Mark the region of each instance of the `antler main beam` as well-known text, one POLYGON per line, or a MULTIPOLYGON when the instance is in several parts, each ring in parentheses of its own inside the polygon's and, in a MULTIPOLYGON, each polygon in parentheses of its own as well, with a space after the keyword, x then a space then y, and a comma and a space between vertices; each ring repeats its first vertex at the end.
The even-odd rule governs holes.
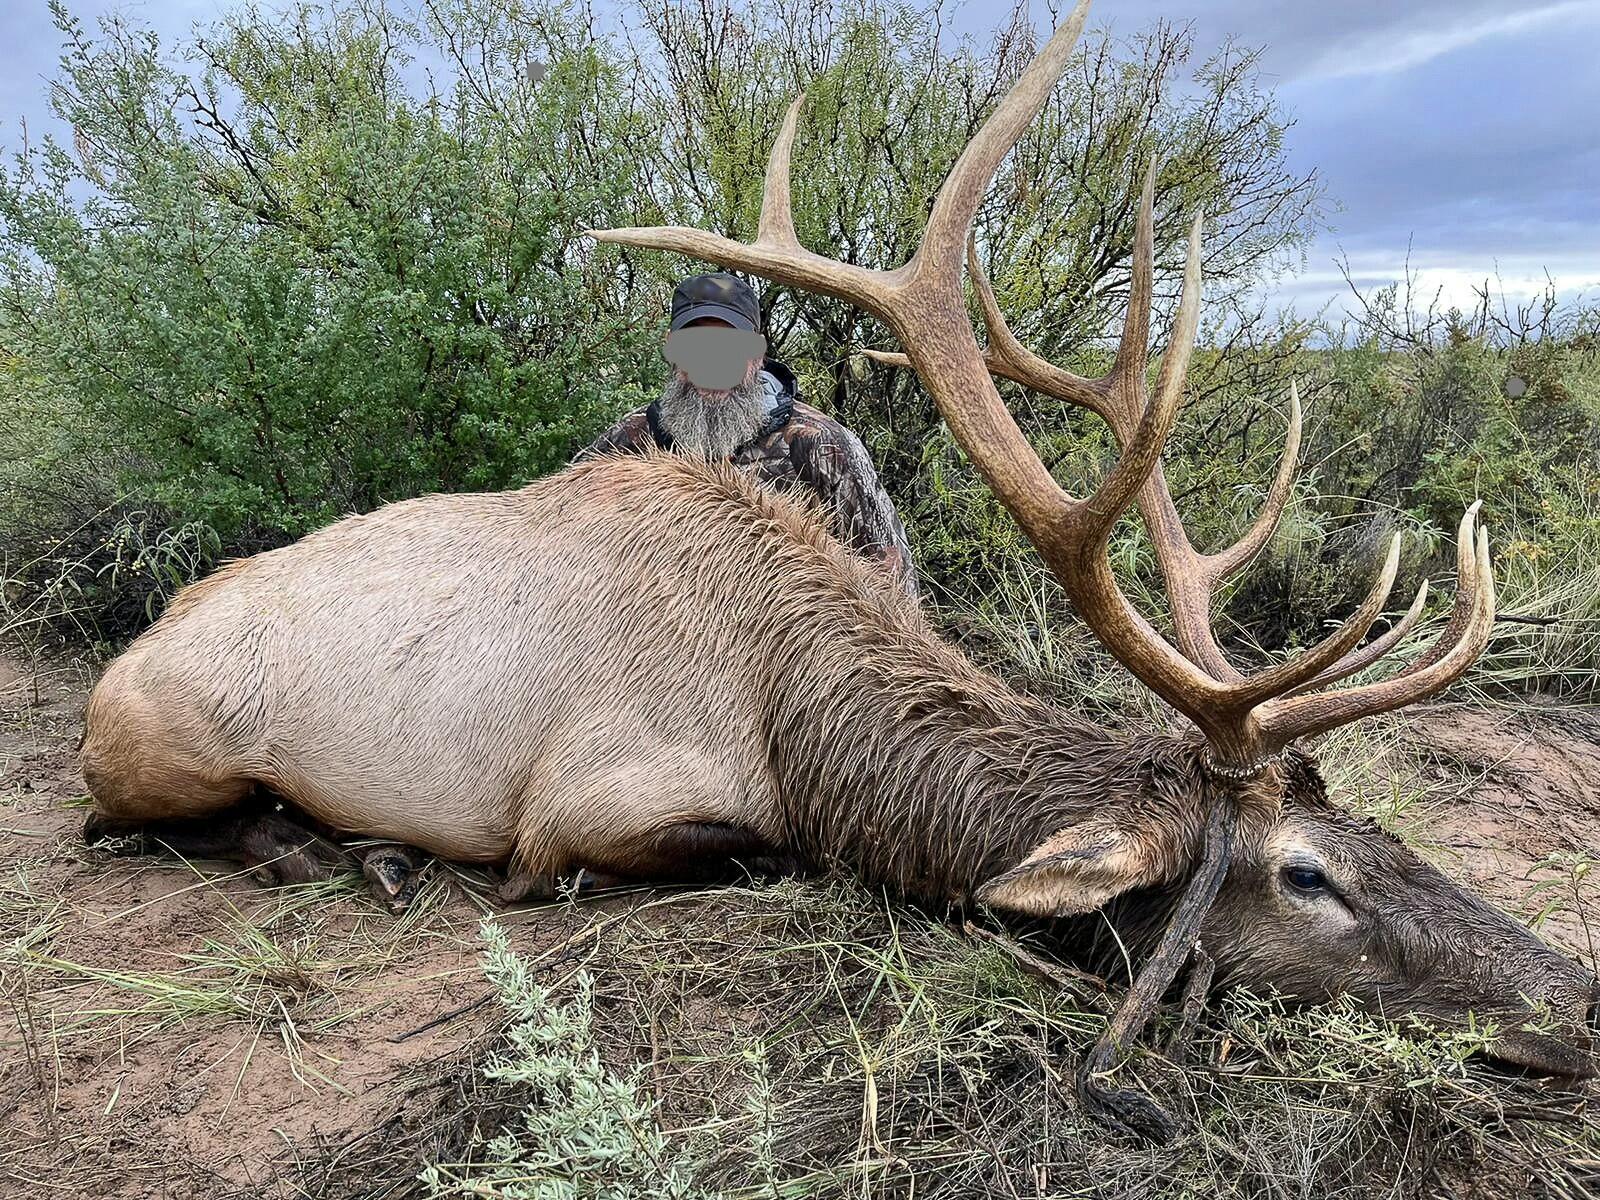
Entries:
POLYGON ((682 253, 853 303, 883 319, 905 346, 905 356, 875 356, 914 367, 963 449, 1043 557, 1095 634, 1134 674, 1202 729, 1221 778, 1248 776, 1293 738, 1417 700, 1457 678, 1482 648, 1493 613, 1493 587, 1481 533, 1474 544, 1475 508, 1464 517, 1455 614, 1436 647, 1387 683, 1328 693, 1314 691, 1369 665, 1393 646, 1420 611, 1420 595, 1407 622, 1358 650, 1383 608, 1398 566, 1398 545, 1392 543, 1370 595, 1334 633, 1297 657, 1246 678, 1228 662, 1211 627, 1211 603, 1216 586, 1250 562, 1269 541, 1291 493, 1301 434, 1299 398, 1292 390, 1284 459, 1258 520, 1232 547, 1202 555, 1188 541, 1160 468, 1161 451, 1177 415, 1198 326, 1201 283, 1201 222, 1191 225, 1180 304, 1152 391, 1146 379, 1154 263, 1154 165, 1147 171, 1141 190, 1128 313, 1112 369, 1099 380, 1075 376, 1025 350, 1007 326, 969 238, 972 221, 996 168, 1040 110, 1070 57, 1087 15, 1088 0, 1081 0, 963 151, 934 201, 924 239, 910 261, 893 270, 873 270, 828 259, 799 245, 792 215, 790 169, 802 98, 790 105, 769 159, 757 238, 749 244, 686 227, 590 231, 597 240, 682 253), (1109 423, 1121 447, 1120 458, 1091 497, 1076 499, 1056 484, 995 390, 995 374, 1092 410, 1109 423), (1132 607, 1111 573, 1106 550, 1115 522, 1136 499, 1145 517, 1171 601, 1175 648, 1132 607), (967 315, 961 282, 963 245, 988 328, 988 351, 980 350, 967 315))

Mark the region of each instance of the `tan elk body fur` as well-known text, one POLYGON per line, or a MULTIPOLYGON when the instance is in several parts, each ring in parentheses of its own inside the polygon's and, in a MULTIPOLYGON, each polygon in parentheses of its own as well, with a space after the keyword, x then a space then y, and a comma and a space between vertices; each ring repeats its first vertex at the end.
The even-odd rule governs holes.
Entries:
MULTIPOLYGON (((203 817, 262 784, 337 831, 398 840, 457 861, 507 862, 530 874, 560 874, 582 866, 626 869, 654 831, 695 821, 732 823, 776 846, 798 843, 818 858, 862 861, 870 876, 917 896, 958 899, 1053 836, 1121 773, 1132 803, 1137 789, 1124 739, 1015 693, 945 644, 875 565, 842 551, 813 512, 755 490, 740 477, 669 455, 601 460, 511 493, 422 497, 344 521, 291 546, 232 564, 182 593, 163 619, 112 666, 90 699, 83 764, 100 811, 111 817, 203 817), (1038 758, 1026 779, 1028 743, 1072 755, 1038 758), (1085 774, 1079 788, 1060 786, 1073 770, 1085 774)), ((1148 859, 1150 880, 1177 871, 1130 837, 1125 855, 1148 859)), ((1165 836, 1188 837, 1198 825, 1176 807, 1165 836)))
POLYGON ((708 491, 706 474, 681 460, 635 459, 584 466, 516 492, 423 497, 338 523, 292 546, 234 563, 183 593, 162 620, 110 669, 90 700, 84 768, 104 812, 147 812, 157 795, 167 816, 195 815, 240 797, 246 780, 260 780, 334 828, 403 841, 455 860, 496 862, 517 853, 530 869, 565 867, 578 847, 592 860, 597 843, 629 845, 654 824, 697 818, 737 821, 776 835, 775 789, 765 764, 774 663, 808 617, 840 621, 838 601, 814 572, 848 581, 864 612, 883 613, 896 605, 850 558, 826 554, 821 538, 798 511, 776 500, 755 504, 731 479, 708 491), (767 537, 767 523, 800 535, 772 538, 768 555, 729 554, 730 545, 767 537), (688 544, 667 534, 689 523, 702 535, 688 544), (150 746, 182 748, 183 756, 151 757, 150 746))

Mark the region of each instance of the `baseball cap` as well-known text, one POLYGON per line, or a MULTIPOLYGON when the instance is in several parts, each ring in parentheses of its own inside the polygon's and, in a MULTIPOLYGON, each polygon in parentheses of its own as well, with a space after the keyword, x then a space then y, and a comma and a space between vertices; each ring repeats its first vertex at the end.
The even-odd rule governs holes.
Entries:
POLYGON ((748 332, 757 331, 760 321, 760 310, 755 292, 747 283, 730 273, 714 272, 685 278, 678 283, 672 296, 670 330, 675 331, 697 319, 712 318, 724 321, 736 329, 748 332))

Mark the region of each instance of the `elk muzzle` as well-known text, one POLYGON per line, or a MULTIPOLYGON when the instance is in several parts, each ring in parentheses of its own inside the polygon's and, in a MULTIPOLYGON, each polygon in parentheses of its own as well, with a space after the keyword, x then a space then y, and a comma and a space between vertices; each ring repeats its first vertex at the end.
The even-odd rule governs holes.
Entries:
MULTIPOLYGON (((1499 1064, 1538 1073, 1581 1081, 1600 1077, 1600 1060, 1595 1056, 1600 1045, 1600 982, 1588 976, 1581 980, 1563 981, 1542 997, 1536 1006, 1506 1013, 1498 1023, 1502 1030, 1487 1049, 1486 1057, 1499 1064)), ((1563 959, 1564 967, 1574 967, 1563 959)))

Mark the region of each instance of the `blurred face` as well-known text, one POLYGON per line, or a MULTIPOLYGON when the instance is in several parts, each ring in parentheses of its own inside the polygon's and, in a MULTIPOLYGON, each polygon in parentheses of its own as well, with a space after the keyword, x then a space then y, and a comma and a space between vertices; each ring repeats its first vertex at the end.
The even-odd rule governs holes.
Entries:
POLYGON ((683 386, 692 386, 707 399, 725 398, 737 389, 751 387, 764 358, 766 346, 765 338, 761 334, 739 330, 716 318, 700 318, 668 334, 664 349, 665 356, 675 369, 674 381, 683 386))

